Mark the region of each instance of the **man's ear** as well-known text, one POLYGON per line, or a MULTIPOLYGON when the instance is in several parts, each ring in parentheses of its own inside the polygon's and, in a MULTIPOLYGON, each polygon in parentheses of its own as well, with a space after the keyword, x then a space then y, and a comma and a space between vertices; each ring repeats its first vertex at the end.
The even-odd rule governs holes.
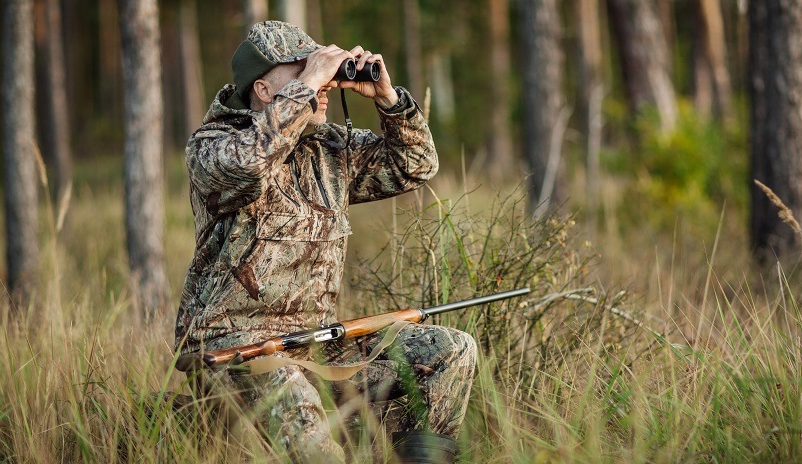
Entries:
POLYGON ((273 98, 273 91, 269 82, 265 80, 261 79, 257 79, 253 85, 253 90, 255 95, 262 103, 266 104, 272 102, 273 98))

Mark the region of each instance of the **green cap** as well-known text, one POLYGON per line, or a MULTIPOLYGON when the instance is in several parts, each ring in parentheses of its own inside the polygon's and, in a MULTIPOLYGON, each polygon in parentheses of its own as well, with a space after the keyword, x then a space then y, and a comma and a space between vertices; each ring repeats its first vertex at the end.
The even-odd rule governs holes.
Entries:
POLYGON ((241 43, 233 55, 231 63, 236 91, 225 103, 228 107, 235 109, 247 109, 248 93, 253 83, 279 64, 295 62, 305 58, 314 51, 322 47, 297 26, 279 21, 265 21, 254 25, 250 30, 246 40, 241 43))

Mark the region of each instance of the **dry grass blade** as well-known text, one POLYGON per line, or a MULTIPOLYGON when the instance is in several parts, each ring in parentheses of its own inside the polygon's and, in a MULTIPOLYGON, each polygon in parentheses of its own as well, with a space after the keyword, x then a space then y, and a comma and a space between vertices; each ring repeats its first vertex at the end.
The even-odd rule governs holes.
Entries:
POLYGON ((425 92, 424 103, 423 113, 425 121, 429 122, 430 111, 431 105, 431 88, 427 87, 425 92))
POLYGON ((39 179, 42 185, 46 188, 48 187, 48 181, 47 177, 45 164, 40 150, 38 145, 33 141, 33 145, 38 174, 39 174, 39 179))
POLYGON ((56 226, 56 232, 59 233, 62 231, 66 214, 69 208, 70 203, 72 196, 72 182, 69 182, 64 190, 64 191, 59 199, 58 212, 56 226))
POLYGON ((802 239, 802 228, 796 219, 794 218, 793 213, 770 188, 756 179, 753 181, 766 195, 769 199, 778 209, 778 214, 781 220, 791 227, 799 238, 802 239))

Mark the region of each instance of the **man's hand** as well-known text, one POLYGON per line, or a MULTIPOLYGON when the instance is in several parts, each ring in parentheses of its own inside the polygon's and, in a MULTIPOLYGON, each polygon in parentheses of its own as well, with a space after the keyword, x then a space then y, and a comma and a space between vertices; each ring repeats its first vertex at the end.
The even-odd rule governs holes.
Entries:
POLYGON ((381 54, 373 54, 369 51, 365 51, 361 46, 357 46, 349 52, 357 61, 357 71, 362 70, 367 63, 379 63, 381 70, 381 74, 380 79, 376 82, 364 82, 348 81, 344 80, 339 82, 339 87, 344 88, 350 88, 364 97, 371 98, 380 106, 384 108, 391 108, 398 100, 398 95, 393 87, 381 54))
POLYGON ((306 84, 315 91, 319 90, 323 87, 338 87, 337 82, 332 80, 339 68, 342 62, 349 58, 356 59, 355 55, 332 44, 313 52, 306 58, 307 62, 302 72, 298 75, 298 79, 306 84))

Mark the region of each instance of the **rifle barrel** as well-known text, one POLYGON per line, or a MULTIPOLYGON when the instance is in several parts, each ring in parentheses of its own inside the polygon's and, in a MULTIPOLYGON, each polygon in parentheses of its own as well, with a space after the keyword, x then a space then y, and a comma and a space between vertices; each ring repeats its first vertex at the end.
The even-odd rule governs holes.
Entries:
POLYGON ((530 288, 527 287, 517 289, 494 294, 456 302, 449 303, 442 305, 421 309, 425 316, 424 318, 433 315, 477 305, 483 304, 524 295, 530 293, 530 288))

